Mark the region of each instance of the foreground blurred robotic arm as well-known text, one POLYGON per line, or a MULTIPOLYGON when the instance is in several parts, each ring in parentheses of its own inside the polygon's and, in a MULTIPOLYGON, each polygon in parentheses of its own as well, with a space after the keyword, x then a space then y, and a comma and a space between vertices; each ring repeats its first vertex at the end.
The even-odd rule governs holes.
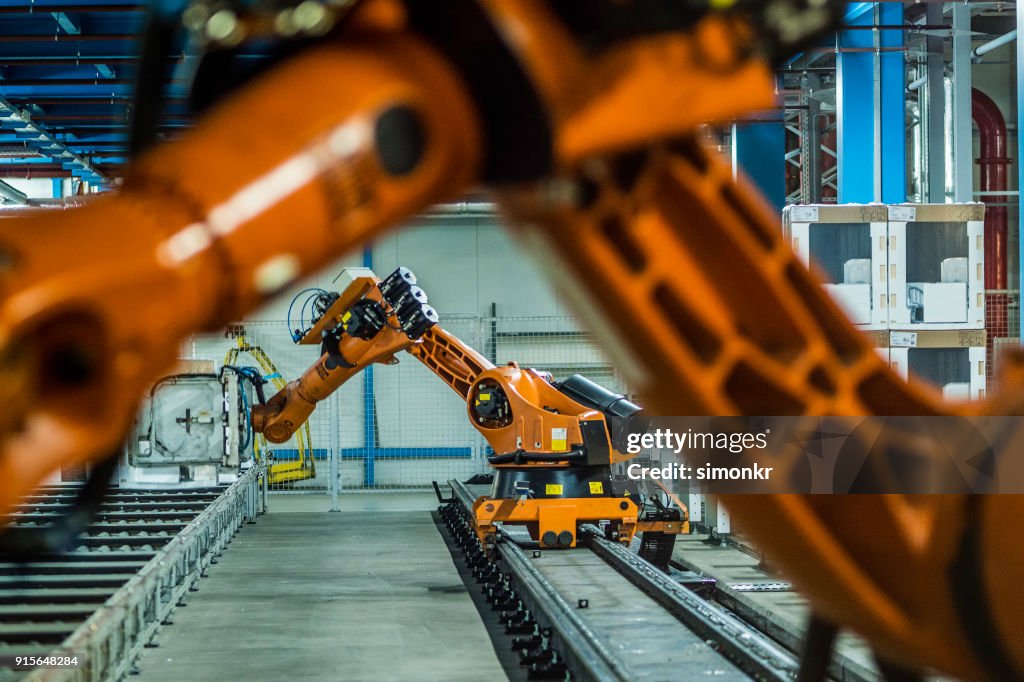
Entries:
POLYGON ((475 179, 479 166, 480 131, 473 105, 453 69, 422 40, 368 17, 361 26, 354 16, 345 40, 329 40, 294 57, 214 108, 183 140, 147 152, 135 165, 117 195, 97 199, 84 208, 5 220, 0 230, 0 393, 5 406, 0 417, 0 510, 4 510, 46 475, 60 466, 107 456, 122 440, 146 384, 174 361, 180 340, 190 332, 221 326, 377 231, 443 197, 456 194, 475 179))
MULTIPOLYGON (((234 320, 288 284, 419 210, 482 182, 492 188, 524 241, 571 296, 650 410, 663 414, 1020 414, 1024 401, 1018 376, 1003 395, 975 407, 946 406, 934 394, 900 381, 820 290, 814 277, 797 262, 760 198, 697 141, 697 126, 773 105, 772 64, 838 22, 846 3, 832 0, 700 1, 455 0, 451 2, 365 0, 337 4, 339 17, 322 38, 236 89, 180 140, 146 153, 133 167, 117 196, 98 200, 84 209, 6 220, 0 229, 0 513, 57 466, 102 458, 119 445, 144 386, 172 361, 182 336, 234 320)), ((1019 523, 1024 503, 1011 496, 758 497, 728 499, 731 513, 810 598, 823 620, 850 625, 868 638, 883 660, 939 669, 969 679, 1017 679, 1024 668, 1024 601, 1017 584, 1024 569, 1024 550, 1000 532, 1019 523)), ((253 19, 213 33, 235 44, 260 26, 293 26, 253 19)))

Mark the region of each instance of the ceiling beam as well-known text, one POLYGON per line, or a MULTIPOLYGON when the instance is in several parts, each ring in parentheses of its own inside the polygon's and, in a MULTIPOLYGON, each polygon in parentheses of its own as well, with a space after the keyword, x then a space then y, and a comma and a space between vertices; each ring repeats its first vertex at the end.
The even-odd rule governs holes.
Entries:
POLYGON ((19 15, 31 15, 39 12, 62 13, 101 13, 124 12, 143 12, 147 6, 141 3, 94 5, 36 5, 32 2, 17 6, 0 6, 0 14, 19 15))

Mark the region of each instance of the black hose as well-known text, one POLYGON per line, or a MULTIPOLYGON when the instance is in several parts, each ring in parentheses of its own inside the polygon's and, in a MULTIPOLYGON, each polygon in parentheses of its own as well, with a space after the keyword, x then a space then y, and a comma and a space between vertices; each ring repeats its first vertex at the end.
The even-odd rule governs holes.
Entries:
POLYGON ((812 611, 804 640, 804 646, 800 669, 797 678, 797 682, 822 682, 828 678, 828 670, 831 663, 835 641, 838 634, 838 628, 833 624, 812 611))
POLYGON ((566 462, 571 463, 586 459, 586 452, 580 448, 564 453, 548 453, 530 452, 522 450, 511 453, 490 455, 488 461, 490 465, 539 463, 555 463, 566 462))
POLYGON ((168 82, 166 71, 167 59, 178 36, 181 18, 177 15, 167 16, 154 7, 146 18, 141 38, 141 48, 132 102, 131 119, 128 135, 128 150, 131 158, 136 158, 155 142, 163 109, 163 92, 168 82))

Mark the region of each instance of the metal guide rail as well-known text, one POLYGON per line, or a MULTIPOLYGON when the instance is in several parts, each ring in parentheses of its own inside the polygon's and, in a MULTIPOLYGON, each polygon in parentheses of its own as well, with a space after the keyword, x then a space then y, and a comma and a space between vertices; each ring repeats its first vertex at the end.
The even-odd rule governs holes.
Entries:
POLYGON ((616 542, 606 539, 600 528, 586 524, 580 528, 581 547, 573 550, 540 550, 503 530, 491 554, 484 553, 467 522, 476 495, 459 481, 450 481, 454 500, 440 511, 487 599, 508 634, 517 635, 511 644, 533 679, 618 680, 683 680, 711 675, 720 680, 793 680, 800 666, 792 654, 724 608, 695 594, 616 542))
MULTIPOLYGON (((201 577, 243 523, 265 511, 258 488, 264 471, 251 468, 230 485, 202 488, 156 490, 112 488, 86 532, 77 538, 71 551, 22 562, 0 555, 0 680, 96 682, 126 678, 142 648, 152 642, 158 630, 201 577), (19 659, 43 657, 45 667, 26 668, 19 659)), ((71 509, 77 489, 70 486, 48 486, 25 498, 3 522, 16 527, 46 527, 71 509)))

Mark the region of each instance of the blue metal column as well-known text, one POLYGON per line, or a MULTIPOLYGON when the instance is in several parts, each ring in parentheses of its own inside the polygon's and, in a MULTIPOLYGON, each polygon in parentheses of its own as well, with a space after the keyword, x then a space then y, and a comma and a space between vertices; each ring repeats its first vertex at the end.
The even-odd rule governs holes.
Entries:
MULTIPOLYGON (((837 89, 836 94, 838 137, 838 203, 868 203, 875 200, 875 153, 874 60, 872 31, 862 30, 841 31, 838 35, 838 45, 840 49, 866 50, 853 52, 840 52, 837 56, 837 89)), ((874 3, 852 3, 844 23, 851 26, 872 26, 874 3)))
POLYGON ((52 178, 52 194, 53 198, 59 199, 63 197, 63 179, 59 178, 52 178))
POLYGON ((732 147, 734 174, 740 169, 760 190, 769 203, 781 213, 786 201, 785 132, 781 111, 766 112, 764 119, 753 122, 738 123, 733 126, 732 147))
MULTIPOLYGON (((838 38, 837 76, 838 168, 839 203, 901 202, 906 200, 906 174, 905 63, 903 31, 899 29, 873 31, 861 29, 840 31, 838 38)), ((878 25, 903 26, 902 3, 878 3, 851 3, 845 22, 846 26, 867 27, 878 25)))
MULTIPOLYGON (((371 487, 375 484, 375 459, 378 444, 376 438, 376 421, 374 375, 374 368, 372 365, 365 368, 363 376, 364 442, 365 453, 364 464, 364 486, 371 487)), ((373 269, 372 245, 365 245, 363 252, 363 267, 373 269)))
MULTIPOLYGON (((880 30, 879 43, 883 50, 879 53, 880 141, 878 168, 880 173, 881 201, 888 204, 905 202, 907 186, 906 151, 906 71, 903 30, 880 30)), ((878 4, 879 24, 885 26, 902 26, 904 22, 904 3, 884 2, 878 4)))

